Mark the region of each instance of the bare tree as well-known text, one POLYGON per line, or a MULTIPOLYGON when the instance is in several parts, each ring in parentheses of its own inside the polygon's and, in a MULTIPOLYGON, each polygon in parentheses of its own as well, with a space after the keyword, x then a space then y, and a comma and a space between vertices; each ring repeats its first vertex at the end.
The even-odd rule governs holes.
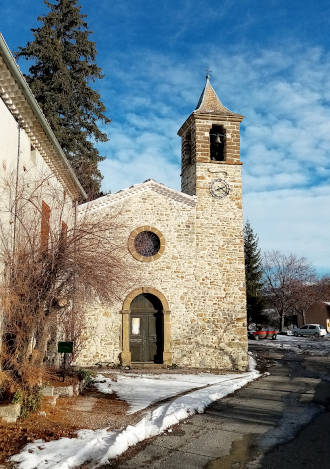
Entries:
POLYGON ((317 279, 314 270, 305 258, 297 256, 293 254, 286 255, 278 251, 274 250, 265 253, 263 257, 263 272, 264 290, 269 302, 278 314, 280 319, 280 329, 283 330, 285 317, 305 310, 305 302, 309 303, 308 295, 312 290, 312 286, 317 284, 317 279))
POLYGON ((302 324, 306 322, 305 313, 310 309, 312 305, 320 301, 325 301, 329 296, 330 290, 329 286, 329 282, 327 279, 323 279, 319 280, 315 278, 314 282, 298 282, 292 286, 292 292, 294 299, 293 306, 293 310, 301 320, 302 324))
POLYGON ((319 282, 320 286, 321 294, 322 294, 322 298, 324 301, 328 301, 330 298, 330 276, 328 275, 326 275, 322 277, 319 282))
POLYGON ((106 302, 111 302, 119 297, 133 274, 126 262, 126 253, 118 239, 118 234, 122 227, 115 217, 93 217, 86 211, 78 220, 75 214, 76 208, 72 206, 72 202, 51 177, 34 180, 30 177, 22 180, 15 191, 12 180, 3 181, 0 189, 2 201, 7 201, 6 205, 2 204, 0 218, 0 268, 2 265, 2 276, 0 282, 0 296, 3 319, 2 332, 2 367, 16 383, 19 388, 30 391, 41 381, 47 350, 47 346, 56 334, 67 340, 74 340, 76 349, 79 347, 79 337, 84 326, 81 305, 86 297, 93 295, 106 302))

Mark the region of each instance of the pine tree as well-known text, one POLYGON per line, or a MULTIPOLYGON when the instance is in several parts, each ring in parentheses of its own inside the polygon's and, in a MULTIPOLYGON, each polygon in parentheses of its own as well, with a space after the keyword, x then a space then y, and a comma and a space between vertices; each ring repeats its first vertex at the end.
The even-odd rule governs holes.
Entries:
POLYGON ((90 41, 88 26, 85 20, 86 16, 80 13, 81 6, 77 6, 77 0, 55 0, 55 3, 43 0, 50 10, 46 16, 38 17, 41 27, 32 30, 35 41, 27 43, 25 47, 20 47, 15 57, 22 57, 33 62, 26 77, 31 89, 40 105, 68 159, 71 163, 82 185, 88 194, 89 199, 95 198, 100 189, 102 177, 97 164, 104 159, 99 153, 93 142, 104 142, 108 140, 107 135, 98 128, 98 123, 109 123, 110 119, 105 114, 106 109, 101 100, 99 93, 90 87, 90 83, 103 78, 102 71, 95 63, 97 53, 95 43, 90 41))
POLYGON ((246 283, 247 305, 247 313, 249 322, 260 322, 263 305, 262 284, 261 280, 262 276, 262 269, 260 249, 258 247, 258 237, 254 232, 249 222, 247 221, 244 227, 244 245, 245 261, 246 283))

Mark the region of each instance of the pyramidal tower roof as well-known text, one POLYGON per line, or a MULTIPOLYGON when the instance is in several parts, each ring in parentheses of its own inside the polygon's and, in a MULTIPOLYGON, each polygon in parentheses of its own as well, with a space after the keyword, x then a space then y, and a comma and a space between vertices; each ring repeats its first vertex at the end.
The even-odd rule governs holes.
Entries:
POLYGON ((206 83, 204 88, 200 97, 194 113, 203 113, 216 114, 238 116, 239 114, 234 113, 228 109, 222 104, 212 86, 209 79, 209 75, 206 75, 206 83))

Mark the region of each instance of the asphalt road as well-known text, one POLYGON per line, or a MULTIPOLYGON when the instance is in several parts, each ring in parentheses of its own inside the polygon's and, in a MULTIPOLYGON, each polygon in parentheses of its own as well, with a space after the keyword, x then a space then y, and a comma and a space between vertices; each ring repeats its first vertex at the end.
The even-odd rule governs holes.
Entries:
POLYGON ((266 469, 309 468, 325 469, 330 468, 330 440, 329 436, 330 422, 330 383, 324 376, 330 376, 330 357, 305 355, 283 350, 271 350, 260 342, 251 345, 265 364, 269 360, 272 364, 269 375, 254 381, 231 396, 213 403, 204 414, 194 416, 178 425, 168 432, 153 439, 123 456, 118 461, 106 467, 172 469, 176 468, 239 469, 245 468, 252 469, 257 468, 266 469))

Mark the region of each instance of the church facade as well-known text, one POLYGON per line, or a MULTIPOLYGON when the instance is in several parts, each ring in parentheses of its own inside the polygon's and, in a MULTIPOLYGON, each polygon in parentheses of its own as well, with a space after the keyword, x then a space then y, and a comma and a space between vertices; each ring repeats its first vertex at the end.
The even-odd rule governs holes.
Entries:
POLYGON ((247 345, 242 198, 240 150, 240 123, 244 117, 225 108, 218 98, 207 77, 206 84, 196 108, 177 132, 182 141, 181 172, 182 192, 166 187, 152 179, 82 205, 81 210, 88 210, 91 216, 115 216, 120 218, 121 228, 117 241, 124 249, 135 279, 123 287, 122 297, 115 299, 111 305, 103 305, 93 298, 86 307, 86 325, 82 339, 83 346, 76 359, 79 365, 120 364, 126 366, 148 363, 212 369, 243 370, 247 369, 247 345))

